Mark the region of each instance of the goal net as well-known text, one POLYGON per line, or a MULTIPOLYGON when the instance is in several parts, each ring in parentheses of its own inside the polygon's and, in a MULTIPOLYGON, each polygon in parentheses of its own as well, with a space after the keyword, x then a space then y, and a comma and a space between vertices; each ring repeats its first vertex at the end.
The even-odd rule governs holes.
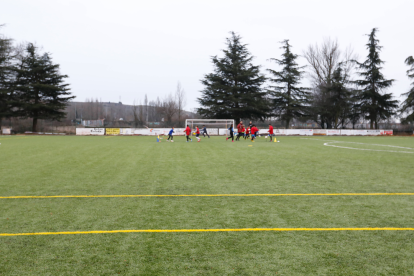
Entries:
POLYGON ((229 133, 228 128, 233 124, 234 129, 235 127, 235 121, 232 119, 186 119, 185 126, 185 128, 188 124, 189 126, 193 131, 197 125, 200 129, 200 133, 202 133, 203 125, 205 126, 209 135, 229 135, 229 133))

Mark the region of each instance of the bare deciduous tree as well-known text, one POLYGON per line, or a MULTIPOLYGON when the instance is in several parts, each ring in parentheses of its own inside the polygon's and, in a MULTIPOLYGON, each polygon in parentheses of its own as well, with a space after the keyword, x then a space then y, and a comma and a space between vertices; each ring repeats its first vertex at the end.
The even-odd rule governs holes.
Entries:
POLYGON ((353 49, 351 47, 347 47, 344 52, 341 50, 339 44, 337 40, 333 40, 330 38, 326 38, 321 45, 316 44, 314 45, 309 45, 308 49, 304 52, 304 56, 308 62, 310 66, 310 75, 316 86, 321 85, 329 84, 332 80, 334 71, 336 70, 341 63, 344 64, 344 74, 349 77, 354 66, 354 64, 349 61, 357 59, 357 56, 353 53, 353 49))
POLYGON ((148 101, 147 94, 145 94, 144 105, 145 103, 146 119, 146 123, 148 126, 148 101))
MULTIPOLYGON (((327 128, 337 128, 341 124, 343 128, 347 124, 348 118, 353 111, 347 108, 342 104, 338 104, 339 102, 343 103, 344 91, 350 91, 349 87, 352 72, 355 66, 353 60, 358 59, 351 47, 346 48, 345 51, 341 51, 338 41, 327 38, 320 44, 310 45, 303 55, 309 63, 309 75, 313 82, 313 100, 312 109, 314 120, 320 124, 323 129, 326 125, 327 128)), ((351 93, 346 92, 348 98, 344 101, 350 102, 353 101, 351 93)), ((358 118, 354 116, 354 119, 358 118)))
POLYGON ((180 82, 178 82, 177 87, 175 94, 177 106, 178 118, 178 123, 181 124, 182 111, 186 104, 185 92, 183 88, 181 86, 180 82))
POLYGON ((133 116, 135 127, 139 127, 138 126, 140 122, 140 118, 141 119, 139 115, 141 113, 139 113, 142 108, 143 107, 138 107, 136 104, 135 99, 134 99, 132 108, 133 116))
POLYGON ((178 109, 178 105, 175 99, 172 94, 169 94, 164 100, 162 105, 163 107, 164 114, 166 118, 165 122, 172 122, 172 120, 173 116, 177 113, 178 109))

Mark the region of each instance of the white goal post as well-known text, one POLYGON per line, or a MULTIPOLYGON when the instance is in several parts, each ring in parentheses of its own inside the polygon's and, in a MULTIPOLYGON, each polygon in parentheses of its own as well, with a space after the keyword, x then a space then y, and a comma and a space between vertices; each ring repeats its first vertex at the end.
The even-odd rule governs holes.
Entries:
POLYGON ((200 130, 201 133, 202 131, 202 127, 204 124, 206 128, 209 135, 228 135, 228 129, 233 123, 233 128, 235 128, 235 120, 231 119, 186 119, 185 124, 185 128, 188 124, 193 131, 197 125, 198 126, 200 130))

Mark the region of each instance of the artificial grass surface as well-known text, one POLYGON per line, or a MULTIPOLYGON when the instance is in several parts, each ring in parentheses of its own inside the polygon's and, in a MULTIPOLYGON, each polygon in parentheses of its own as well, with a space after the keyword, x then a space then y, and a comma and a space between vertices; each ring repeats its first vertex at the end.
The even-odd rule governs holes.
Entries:
MULTIPOLYGON (((222 137, 214 137, 198 142, 186 143, 184 137, 175 137, 174 143, 155 143, 154 137, 46 137, 42 136, 0 138, 0 196, 34 195, 207 194, 384 192, 414 192, 414 139, 409 137, 278 137, 281 143, 270 143, 262 137, 254 143, 243 141, 231 143, 222 137), (348 149, 323 146, 330 141, 343 141, 334 145, 356 148, 348 149)), ((216 275, 303 275, 308 274, 337 275, 414 275, 414 231, 349 232, 146 233, 11 237, 0 237, 0 275, 167 275, 199 274, 216 275)), ((290 196, 283 197, 200 197, 4 199, 0 199, 0 233, 11 233, 137 229, 281 228, 306 227, 414 227, 414 196, 290 196)))

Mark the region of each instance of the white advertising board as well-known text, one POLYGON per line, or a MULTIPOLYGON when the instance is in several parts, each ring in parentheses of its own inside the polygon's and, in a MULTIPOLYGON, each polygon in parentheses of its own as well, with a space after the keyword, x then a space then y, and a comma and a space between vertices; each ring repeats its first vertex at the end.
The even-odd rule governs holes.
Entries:
POLYGON ((313 129, 301 129, 300 131, 300 135, 308 136, 312 136, 313 134, 313 129))
MULTIPOLYGON (((321 135, 344 135, 348 136, 355 135, 393 135, 393 130, 377 130, 345 129, 274 129, 274 135, 298 135, 302 136, 321 135)), ((164 135, 168 135, 171 128, 119 128, 119 135, 149 135, 153 136, 164 135)), ((105 128, 76 128, 76 135, 105 135, 105 128)), ((224 128, 208 128, 207 130, 209 135, 229 135, 229 131, 224 128)), ((175 128, 173 136, 185 135, 184 128, 175 128)), ((268 130, 266 127, 258 131, 260 135, 268 135, 268 130)), ((11 129, 3 129, 1 134, 11 134, 11 129)), ((204 132, 200 128, 200 135, 204 132)))
POLYGON ((350 136, 350 135, 354 135, 354 131, 353 130, 349 130, 341 129, 341 135, 350 136))
POLYGON ((327 133, 326 129, 314 129, 313 131, 313 135, 327 135, 327 133))
POLYGON ((274 135, 286 135, 286 130, 284 129, 274 129, 274 135))
POLYGON ((229 130, 228 130, 224 128, 220 128, 219 131, 219 135, 229 135, 229 130))
POLYGON ((367 135, 367 130, 360 130, 357 129, 353 130, 353 135, 360 135, 364 136, 367 135))
POLYGON ((341 130, 332 129, 328 129, 327 131, 327 135, 341 135, 341 130))
POLYGON ((381 131, 380 133, 380 130, 366 130, 367 134, 365 135, 370 135, 375 136, 380 135, 381 131))
POLYGON ((380 135, 393 135, 393 130, 380 130, 380 135))
POLYGON ((5 135, 11 135, 11 128, 3 128, 2 130, 2 134, 5 135))
POLYGON ((301 135, 301 130, 299 129, 286 129, 285 132, 286 130, 286 135, 301 135))
MULTIPOLYGON (((284 129, 273 129, 273 134, 276 135, 286 135, 286 130, 284 129)), ((260 135, 268 135, 269 133, 269 129, 267 128, 262 128, 264 129, 260 129, 259 132, 260 135)))
POLYGON ((76 135, 105 135, 105 128, 76 128, 76 135))
MULTIPOLYGON (((122 129, 120 130, 120 134, 125 135, 145 135, 150 136, 167 135, 171 129, 172 128, 159 128, 155 129, 147 128, 131 128, 129 129, 122 129)), ((174 132, 173 134, 174 136, 179 135, 184 135, 184 128, 174 128, 174 132)))
MULTIPOLYGON (((218 135, 219 133, 219 128, 207 128, 207 133, 210 135, 218 135)), ((201 134, 202 133, 202 129, 200 129, 201 134)))
POLYGON ((132 135, 133 133, 133 129, 129 128, 120 128, 119 136, 120 135, 132 135))

